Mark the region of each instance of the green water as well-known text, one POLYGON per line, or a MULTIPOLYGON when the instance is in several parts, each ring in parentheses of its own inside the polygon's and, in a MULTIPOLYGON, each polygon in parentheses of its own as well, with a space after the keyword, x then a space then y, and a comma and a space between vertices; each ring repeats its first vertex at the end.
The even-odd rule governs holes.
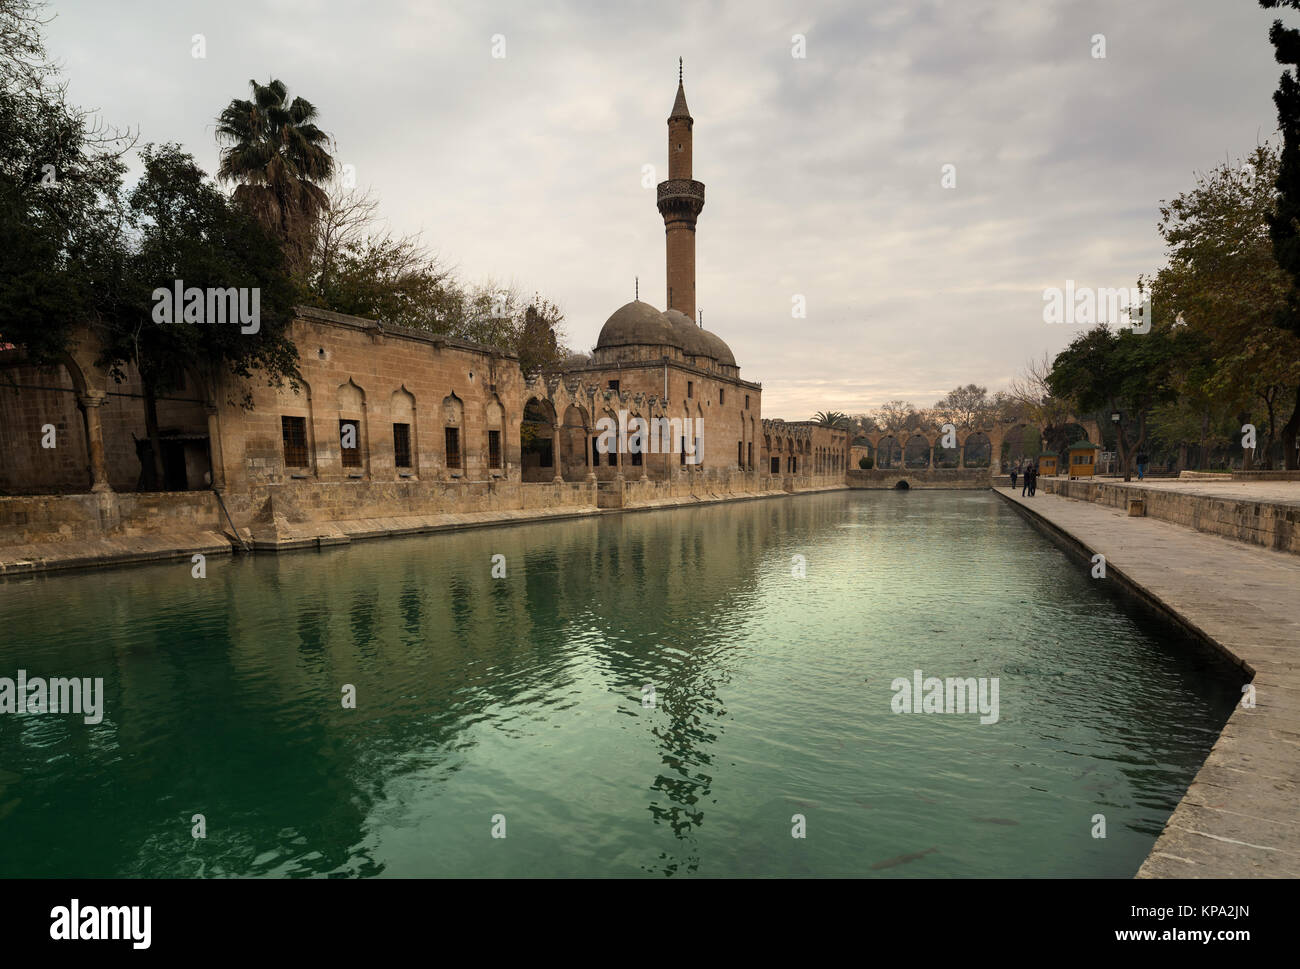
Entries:
POLYGON ((0 582, 0 676, 103 676, 107 703, 100 725, 72 715, 0 715, 0 876, 611 875, 1132 876, 1217 736, 1239 688, 1163 627, 1150 624, 988 492, 835 493, 373 542, 321 552, 208 560, 206 579, 193 579, 189 561, 0 582), (999 678, 999 720, 981 725, 978 714, 893 713, 891 681, 920 669, 926 676, 999 678), (193 814, 205 815, 207 838, 192 838, 193 814), (343 684, 356 686, 356 709, 342 707, 343 684), (1093 815, 1105 815, 1106 838, 1092 838, 1093 815), (506 578, 490 576, 495 554, 505 555, 506 578), (793 815, 803 815, 806 837, 792 838, 793 815), (794 555, 806 557, 806 578, 792 575, 794 555), (506 838, 493 838, 494 816, 503 815, 506 838))

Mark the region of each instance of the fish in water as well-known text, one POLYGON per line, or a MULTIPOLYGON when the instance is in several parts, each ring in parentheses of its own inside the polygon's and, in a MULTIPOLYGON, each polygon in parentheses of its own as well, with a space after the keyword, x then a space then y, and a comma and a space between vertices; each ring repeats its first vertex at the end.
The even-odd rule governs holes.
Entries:
POLYGON ((932 847, 923 851, 901 855, 896 857, 875 863, 871 867, 872 870, 878 870, 890 868, 895 866, 917 860, 929 854, 937 851, 937 847, 932 847))
POLYGON ((977 817, 973 819, 979 822, 981 822, 1003 825, 1019 825, 1018 821, 1006 818, 990 817, 977 817))

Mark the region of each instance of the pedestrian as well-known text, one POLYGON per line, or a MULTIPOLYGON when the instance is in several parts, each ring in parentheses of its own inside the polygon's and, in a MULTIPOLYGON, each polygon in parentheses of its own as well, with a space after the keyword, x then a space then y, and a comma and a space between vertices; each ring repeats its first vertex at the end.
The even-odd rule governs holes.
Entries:
POLYGON ((1025 475, 1028 486, 1028 496, 1032 497, 1035 495, 1038 472, 1036 466, 1031 466, 1026 470, 1025 475))
POLYGON ((1011 466, 1010 473, 1011 487, 1013 491, 1017 484, 1017 469, 1015 466, 1011 466))
POLYGON ((1136 460, 1139 480, 1143 480, 1148 463, 1148 454, 1144 451, 1139 451, 1136 456, 1136 460))
POLYGON ((1025 467, 1023 471, 1023 475, 1022 496, 1028 496, 1031 481, 1032 467, 1025 467))

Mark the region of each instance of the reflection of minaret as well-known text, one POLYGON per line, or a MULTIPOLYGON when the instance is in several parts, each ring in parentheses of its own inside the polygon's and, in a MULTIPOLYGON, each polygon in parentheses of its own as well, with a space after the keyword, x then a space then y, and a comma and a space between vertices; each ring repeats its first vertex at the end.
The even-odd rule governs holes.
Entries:
POLYGON ((657 186, 657 205, 666 225, 667 308, 679 310, 689 319, 695 320, 695 227, 697 218, 704 205, 704 184, 692 179, 692 134, 693 122, 686 104, 679 57, 679 85, 672 111, 667 123, 669 131, 669 178, 657 186))

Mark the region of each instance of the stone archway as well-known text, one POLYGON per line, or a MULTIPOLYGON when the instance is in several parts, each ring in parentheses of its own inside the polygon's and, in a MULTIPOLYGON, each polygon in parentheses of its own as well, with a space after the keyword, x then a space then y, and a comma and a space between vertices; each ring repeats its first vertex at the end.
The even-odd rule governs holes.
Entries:
POLYGON ((560 476, 558 439, 560 434, 554 407, 549 400, 531 396, 525 404, 520 433, 522 482, 533 482, 552 481, 560 476))

